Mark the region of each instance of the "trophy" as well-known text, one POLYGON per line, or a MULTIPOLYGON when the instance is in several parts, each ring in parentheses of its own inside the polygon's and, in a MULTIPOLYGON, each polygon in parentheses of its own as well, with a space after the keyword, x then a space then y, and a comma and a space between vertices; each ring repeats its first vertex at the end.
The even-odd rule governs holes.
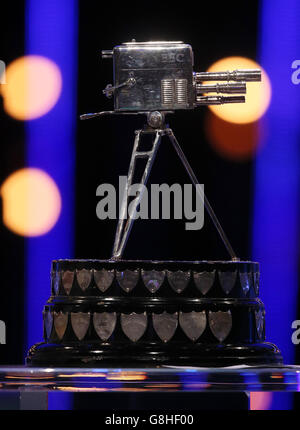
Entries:
POLYGON ((67 366, 159 366, 163 365, 190 366, 270 365, 282 364, 282 357, 276 345, 265 342, 265 308, 259 297, 259 263, 250 261, 241 261, 236 255, 217 217, 173 132, 165 122, 166 115, 175 114, 177 110, 189 110, 205 105, 245 102, 246 81, 261 81, 261 73, 258 69, 217 72, 193 72, 193 52, 191 46, 182 42, 137 42, 133 40, 102 52, 102 58, 113 58, 114 76, 113 85, 107 85, 103 92, 109 98, 114 98, 114 110, 82 115, 82 120, 109 115, 145 115, 144 129, 136 130, 132 154, 111 257, 109 260, 57 260, 52 262, 51 281, 51 295, 43 310, 44 341, 30 348, 26 361, 28 365, 67 366), (131 214, 127 218, 128 200, 128 191, 133 181, 137 160, 142 158, 147 161, 139 185, 146 184, 163 136, 168 137, 183 164, 227 250, 230 258, 225 261, 182 261, 124 260, 123 254, 135 217, 137 208, 141 201, 142 193, 135 199, 131 214), (146 134, 151 136, 151 148, 146 151, 141 150, 141 141, 146 134))

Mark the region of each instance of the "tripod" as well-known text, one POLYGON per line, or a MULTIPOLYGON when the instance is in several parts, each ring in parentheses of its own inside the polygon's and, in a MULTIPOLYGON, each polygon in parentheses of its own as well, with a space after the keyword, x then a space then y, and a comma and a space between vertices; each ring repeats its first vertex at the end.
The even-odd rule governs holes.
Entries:
POLYGON ((175 150, 182 162, 193 184, 216 228, 230 256, 233 261, 239 261, 216 215, 203 191, 202 187, 197 186, 199 182, 176 138, 172 130, 165 123, 164 113, 160 112, 149 112, 147 115, 147 126, 143 129, 135 131, 135 140, 128 172, 120 214, 116 232, 112 255, 112 260, 116 260, 121 259, 134 221, 137 209, 142 197, 142 192, 140 192, 138 197, 134 201, 133 209, 128 219, 126 219, 126 215, 128 204, 128 191, 132 183, 135 171, 136 163, 137 159, 143 158, 147 160, 145 168, 141 178, 140 185, 144 186, 147 182, 150 173, 161 142, 161 136, 167 135, 175 150), (143 151, 139 150, 140 143, 144 134, 153 134, 152 147, 149 151, 143 151))

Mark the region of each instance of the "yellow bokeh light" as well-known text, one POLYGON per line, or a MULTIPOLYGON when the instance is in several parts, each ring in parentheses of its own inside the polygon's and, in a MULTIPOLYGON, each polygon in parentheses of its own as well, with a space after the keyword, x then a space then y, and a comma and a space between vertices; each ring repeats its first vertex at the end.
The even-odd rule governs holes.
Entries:
POLYGON ((22 236, 39 236, 45 234, 53 228, 59 217, 61 210, 61 197, 57 186, 53 179, 44 171, 36 168, 23 168, 13 173, 5 180, 0 189, 0 194, 2 198, 3 216, 3 222, 5 226, 13 232, 22 236))
POLYGON ((34 55, 29 55, 17 59, 8 65, 6 71, 6 84, 2 86, 3 105, 6 112, 15 119, 22 120, 30 120, 35 119, 44 115, 52 109, 58 100, 62 89, 62 78, 60 70, 56 64, 51 60, 45 57, 34 55))
POLYGON ((249 69, 258 68, 262 70, 262 82, 247 82, 246 103, 237 103, 222 105, 213 105, 209 107, 214 113, 223 120, 239 124, 243 124, 257 121, 266 111, 270 103, 271 97, 271 86, 270 81, 266 73, 259 64, 252 60, 244 57, 232 56, 219 60, 209 67, 208 72, 227 71, 232 71, 238 69, 249 69))

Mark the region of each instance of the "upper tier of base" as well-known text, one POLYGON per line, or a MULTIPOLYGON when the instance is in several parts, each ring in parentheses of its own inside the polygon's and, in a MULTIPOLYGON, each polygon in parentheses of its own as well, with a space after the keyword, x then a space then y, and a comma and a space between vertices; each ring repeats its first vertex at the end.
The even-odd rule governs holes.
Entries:
POLYGON ((52 262, 51 281, 51 292, 53 296, 76 296, 151 297, 195 297, 234 298, 253 298, 259 296, 259 264, 251 261, 166 261, 120 260, 116 261, 108 260, 77 260, 56 260, 52 262))

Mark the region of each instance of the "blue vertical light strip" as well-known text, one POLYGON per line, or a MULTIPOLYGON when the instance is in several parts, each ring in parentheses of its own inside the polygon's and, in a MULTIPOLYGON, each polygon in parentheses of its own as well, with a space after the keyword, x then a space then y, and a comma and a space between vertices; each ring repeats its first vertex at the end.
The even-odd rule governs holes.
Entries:
POLYGON ((76 106, 78 31, 78 2, 74 0, 26 0, 26 54, 39 55, 44 56, 55 62, 62 74, 62 90, 59 100, 52 110, 41 118, 26 122, 27 166, 40 168, 46 171, 55 181, 59 189, 62 199, 62 209, 60 217, 54 228, 44 236, 27 239, 26 250, 26 334, 26 348, 42 340, 42 309, 50 294, 50 270, 51 260, 61 258, 69 258, 73 256, 74 248, 74 190, 75 158, 76 106))
MULTIPOLYGON (((260 126, 264 131, 260 142, 261 148, 256 158, 254 178, 253 258, 260 262, 261 276, 261 297, 266 307, 266 328, 268 340, 275 342, 282 351, 285 363, 294 363, 294 347, 291 340, 291 323, 296 319, 298 287, 299 239, 300 213, 299 208, 300 178, 300 88, 292 84, 292 62, 300 56, 300 2, 296 0, 263 0, 261 4, 260 27, 260 56, 259 61, 270 77, 272 88, 272 99, 269 109, 260 122, 260 126)), ((286 397, 273 401, 272 409, 285 409, 291 407, 290 398, 286 397)))

